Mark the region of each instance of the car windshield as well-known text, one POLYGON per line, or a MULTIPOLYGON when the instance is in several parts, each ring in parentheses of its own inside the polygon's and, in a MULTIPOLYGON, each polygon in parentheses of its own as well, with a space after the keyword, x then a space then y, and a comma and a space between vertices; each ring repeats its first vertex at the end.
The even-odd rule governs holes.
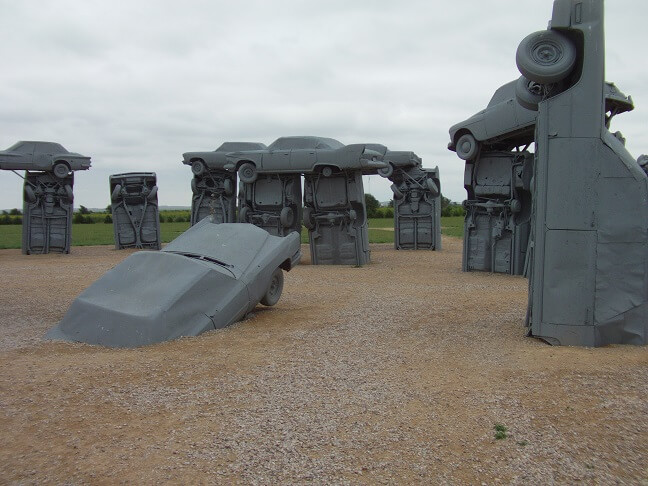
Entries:
POLYGON ((167 252, 187 257, 193 259, 205 261, 218 265, 226 269, 235 276, 235 274, 229 269, 234 267, 232 265, 228 264, 217 259, 207 256, 189 252, 173 251, 169 251, 167 252))
POLYGON ((342 143, 334 139, 319 137, 282 137, 273 142, 268 148, 272 150, 310 149, 336 149, 344 147, 342 143))
POLYGON ((238 151, 261 150, 267 148, 263 143, 243 142, 225 142, 219 147, 214 151, 219 152, 234 152, 238 151))
POLYGON ((33 144, 32 143, 20 141, 16 143, 7 149, 5 150, 7 151, 18 152, 22 153, 29 152, 33 144))

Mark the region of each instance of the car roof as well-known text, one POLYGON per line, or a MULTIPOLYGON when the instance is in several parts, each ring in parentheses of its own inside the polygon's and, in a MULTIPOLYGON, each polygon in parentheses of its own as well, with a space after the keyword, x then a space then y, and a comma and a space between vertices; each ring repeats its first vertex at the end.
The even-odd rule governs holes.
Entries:
POLYGON ((274 141, 268 148, 272 150, 309 149, 338 149, 345 146, 337 140, 331 138, 312 136, 291 136, 289 137, 281 137, 274 141))
POLYGON ((53 142, 24 140, 25 141, 19 141, 14 144, 6 150, 12 150, 18 147, 23 144, 34 144, 42 147, 44 145, 49 146, 48 148, 54 152, 59 153, 69 153, 61 144, 53 142))

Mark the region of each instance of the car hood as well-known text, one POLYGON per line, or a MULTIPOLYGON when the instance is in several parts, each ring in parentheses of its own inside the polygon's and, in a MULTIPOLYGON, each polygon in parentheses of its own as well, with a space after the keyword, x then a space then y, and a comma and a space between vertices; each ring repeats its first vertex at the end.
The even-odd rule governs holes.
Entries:
POLYGON ((151 344, 185 336, 194 336, 211 329, 222 327, 231 322, 219 322, 219 318, 237 317, 218 315, 223 305, 232 300, 233 293, 246 292, 244 284, 238 281, 228 272, 213 264, 166 252, 138 252, 130 256, 102 276, 76 298, 61 321, 47 333, 46 338, 80 342, 115 347, 133 347, 151 344))

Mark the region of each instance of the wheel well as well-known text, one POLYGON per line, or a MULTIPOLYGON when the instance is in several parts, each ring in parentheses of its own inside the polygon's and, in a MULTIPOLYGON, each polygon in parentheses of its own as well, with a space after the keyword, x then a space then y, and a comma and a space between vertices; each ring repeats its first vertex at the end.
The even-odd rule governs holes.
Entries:
POLYGON ((236 171, 238 171, 243 164, 248 163, 252 164, 256 169, 256 165, 253 161, 249 160, 240 160, 236 165, 236 171))
POLYGON ((194 157, 196 158, 191 158, 190 161, 192 163, 198 161, 202 162, 203 163, 205 162, 204 159, 203 159, 199 157, 194 157))
POLYGON ((312 168, 315 170, 320 171, 324 169, 325 167, 329 167, 335 171, 341 171, 340 167, 334 164, 317 164, 312 168))
POLYGON ((54 161, 53 166, 57 165, 58 164, 64 164, 69 169, 70 169, 70 165, 68 161, 63 159, 59 159, 59 160, 54 161))
POLYGON ((466 128, 463 128, 457 131, 453 140, 453 143, 456 145, 460 137, 466 134, 469 134, 473 136, 474 138, 474 136, 470 130, 466 128))
POLYGON ((289 271, 291 270, 291 259, 289 258, 287 259, 279 265, 279 268, 288 272, 289 271))

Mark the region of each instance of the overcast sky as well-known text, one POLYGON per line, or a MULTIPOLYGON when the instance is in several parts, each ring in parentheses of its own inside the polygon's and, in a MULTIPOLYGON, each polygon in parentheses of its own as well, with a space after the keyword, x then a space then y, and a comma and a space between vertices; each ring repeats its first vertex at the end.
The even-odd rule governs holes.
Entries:
MULTIPOLYGON (((419 1, 342 0, 206 1, 30 1, 0 0, 0 149, 20 140, 58 141, 69 150, 93 157, 91 170, 75 173, 75 206, 104 207, 109 203, 108 175, 132 171, 156 171, 158 178, 160 205, 191 205, 191 170, 180 162, 183 151, 213 150, 224 141, 254 141, 268 144, 281 135, 316 135, 336 138, 344 143, 380 142, 393 150, 412 150, 422 157, 425 167, 440 167, 443 194, 455 201, 464 200, 463 162, 447 149, 449 127, 484 109, 495 89, 520 75, 515 65, 516 46, 525 35, 545 28, 553 10, 551 0, 464 0, 451 2, 419 1)), ((646 61, 648 4, 645 0, 608 0, 606 11, 606 77, 634 99, 636 109, 615 119, 612 130, 621 130, 627 139, 627 149, 635 156, 648 151, 648 65, 646 61)), ((22 180, 12 172, 0 170, 0 208, 22 207, 22 180)), ((374 175, 365 180, 365 190, 383 201, 391 198, 388 181, 374 175)))

